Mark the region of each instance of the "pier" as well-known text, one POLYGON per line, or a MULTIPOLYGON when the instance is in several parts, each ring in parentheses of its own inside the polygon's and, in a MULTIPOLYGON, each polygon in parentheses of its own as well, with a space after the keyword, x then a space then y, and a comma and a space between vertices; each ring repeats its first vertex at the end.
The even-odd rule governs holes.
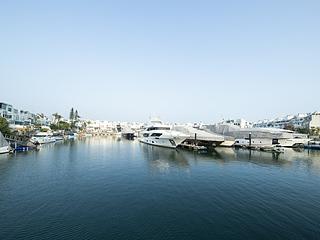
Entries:
POLYGON ((15 151, 26 151, 32 149, 38 149, 38 146, 29 141, 30 139, 29 137, 25 136, 16 136, 6 135, 5 138, 8 142, 11 147, 15 151))

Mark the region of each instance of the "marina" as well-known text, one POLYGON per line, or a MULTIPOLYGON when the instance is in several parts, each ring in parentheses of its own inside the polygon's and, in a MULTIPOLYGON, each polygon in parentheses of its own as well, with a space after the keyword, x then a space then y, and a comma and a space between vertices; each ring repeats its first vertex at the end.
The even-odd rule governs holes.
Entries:
POLYGON ((0 240, 243 240, 320 240, 320 107, 318 99, 320 86, 320 49, 319 45, 320 1, 209 1, 31 1, 0 1, 0 221, 0 240))
POLYGON ((244 148, 253 150, 268 151, 282 153, 284 148, 303 148, 319 150, 319 142, 316 137, 310 137, 306 134, 301 134, 291 131, 282 129, 262 128, 241 128, 237 126, 219 124, 215 125, 191 126, 187 124, 172 124, 168 123, 164 124, 159 118, 153 118, 149 123, 145 124, 134 125, 129 123, 121 124, 117 123, 109 124, 107 128, 96 127, 92 128, 88 126, 80 131, 79 129, 63 131, 53 131, 48 127, 38 130, 35 129, 27 134, 21 134, 9 136, 2 136, 2 153, 9 153, 15 151, 20 151, 37 150, 42 145, 66 140, 96 136, 114 136, 131 140, 136 138, 142 143, 160 147, 173 148, 183 148, 195 151, 209 150, 210 151, 217 147, 238 148, 244 148))

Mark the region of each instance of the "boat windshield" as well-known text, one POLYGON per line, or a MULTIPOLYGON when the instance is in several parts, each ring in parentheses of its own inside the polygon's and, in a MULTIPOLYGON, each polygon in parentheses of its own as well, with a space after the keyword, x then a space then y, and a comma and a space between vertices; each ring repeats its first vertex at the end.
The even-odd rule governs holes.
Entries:
POLYGON ((47 135, 34 135, 34 137, 47 137, 47 135))
POLYGON ((163 134, 161 133, 152 133, 151 136, 155 137, 159 137, 163 134))
POLYGON ((151 127, 147 128, 147 131, 160 130, 170 130, 170 127, 151 127))

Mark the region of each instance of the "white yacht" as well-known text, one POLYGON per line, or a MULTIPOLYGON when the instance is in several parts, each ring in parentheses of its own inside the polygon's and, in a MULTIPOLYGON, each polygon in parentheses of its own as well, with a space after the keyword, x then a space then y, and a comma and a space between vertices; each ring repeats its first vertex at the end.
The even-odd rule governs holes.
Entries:
MULTIPOLYGON (((307 138, 297 138, 279 139, 273 138, 275 139, 263 138, 252 138, 251 141, 251 145, 252 147, 271 146, 280 145, 283 147, 289 148, 302 147, 306 144, 308 143, 309 139, 307 138)), ((235 146, 246 147, 250 146, 250 142, 249 138, 245 138, 241 139, 236 139, 234 145, 235 146)))
POLYGON ((189 136, 184 134, 177 131, 172 130, 170 126, 169 125, 165 125, 159 120, 151 120, 151 125, 146 128, 145 130, 140 133, 142 135, 138 138, 140 142, 156 146, 158 146, 170 148, 175 148, 188 138, 189 136))
POLYGON ((56 140, 52 133, 50 132, 40 132, 36 134, 29 140, 34 144, 45 144, 55 142, 56 140))
POLYGON ((307 138, 292 138, 290 139, 279 139, 278 142, 282 147, 287 147, 291 148, 298 147, 304 147, 304 145, 308 143, 311 140, 307 138))

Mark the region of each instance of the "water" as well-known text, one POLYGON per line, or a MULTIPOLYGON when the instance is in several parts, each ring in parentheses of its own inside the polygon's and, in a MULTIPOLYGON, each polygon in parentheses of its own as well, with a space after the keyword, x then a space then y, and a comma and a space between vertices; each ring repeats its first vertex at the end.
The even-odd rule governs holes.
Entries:
POLYGON ((271 153, 251 152, 243 150, 219 149, 209 154, 198 154, 143 145, 136 141, 118 140, 111 138, 91 138, 84 140, 65 142, 46 146, 40 151, 0 157, 0 239, 120 239, 246 239, 298 239, 320 239, 320 152, 304 151, 298 153, 288 148, 285 153, 278 156, 271 153))

